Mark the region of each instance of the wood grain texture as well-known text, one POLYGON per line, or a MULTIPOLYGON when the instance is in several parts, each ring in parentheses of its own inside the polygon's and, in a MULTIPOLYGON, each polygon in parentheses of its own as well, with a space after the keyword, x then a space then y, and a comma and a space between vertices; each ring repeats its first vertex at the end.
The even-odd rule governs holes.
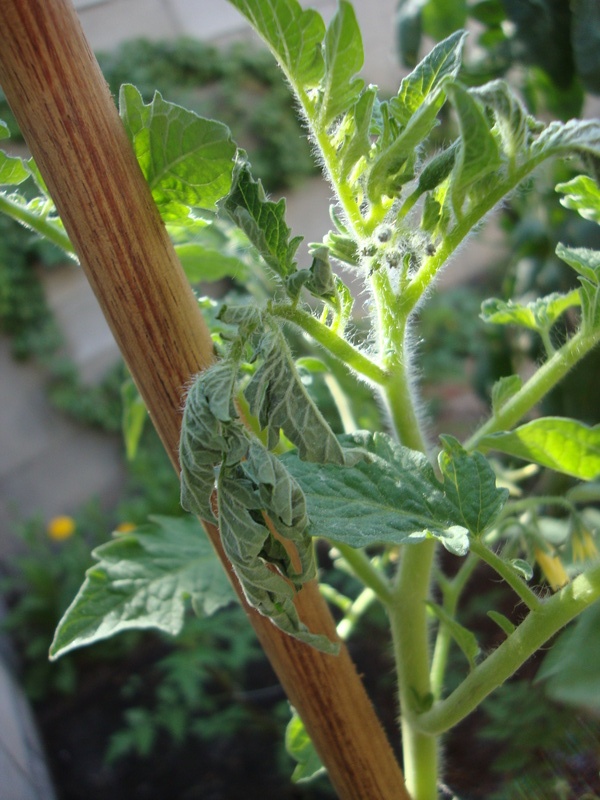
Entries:
MULTIPOLYGON (((176 469, 183 393, 192 376, 212 362, 212 342, 136 161, 112 99, 70 2, 63 0, 2 0, 0 7, 0 82, 53 198, 84 269, 166 449, 176 469)), ((340 797, 349 800, 410 800, 399 767, 344 646, 339 657, 326 656, 281 633, 270 622, 245 606, 256 632, 290 700, 301 715, 340 797)), ((311 630, 335 636, 335 625, 314 581, 297 594, 297 604, 301 618, 311 630)), ((206 530, 231 578, 231 568, 222 551, 217 528, 207 525, 206 530)))

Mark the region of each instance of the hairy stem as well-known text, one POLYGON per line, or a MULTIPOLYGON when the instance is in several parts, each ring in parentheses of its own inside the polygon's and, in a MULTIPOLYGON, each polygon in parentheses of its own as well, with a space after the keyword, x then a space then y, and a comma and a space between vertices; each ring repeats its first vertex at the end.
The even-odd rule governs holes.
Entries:
POLYGON ((315 341, 345 365, 374 383, 380 385, 386 382, 388 378, 386 371, 348 342, 336 334, 326 325, 306 311, 288 304, 275 304, 270 307, 271 313, 280 318, 286 320, 299 327, 312 337, 315 341))
POLYGON ((483 425, 465 442, 464 447, 468 450, 474 450, 486 436, 498 431, 509 430, 549 392, 568 372, 580 360, 600 341, 600 329, 591 333, 578 332, 570 339, 550 358, 546 361, 515 395, 511 398, 483 425))
POLYGON ((537 608, 531 611, 526 618, 500 646, 471 672, 452 694, 419 716, 414 723, 422 733, 431 735, 440 734, 456 725, 473 711, 489 694, 506 680, 533 654, 570 621, 600 598, 600 564, 587 572, 582 574, 537 608))
POLYGON ((434 255, 424 260, 422 266, 406 288, 401 299, 403 312, 408 315, 416 306, 439 272, 456 249, 486 215, 529 174, 544 160, 545 156, 532 159, 510 174, 509 178, 499 184, 480 202, 459 220, 445 237, 434 255))
MULTIPOLYGON (((418 712, 431 696, 429 630, 426 602, 429 598, 431 575, 436 542, 427 541, 402 547, 402 555, 392 601, 388 607, 398 682, 405 777, 408 790, 414 800, 437 800, 438 748, 436 737, 420 732, 413 723, 418 712)), ((378 347, 380 358, 388 376, 382 388, 382 395, 398 438, 404 446, 426 453, 427 449, 416 411, 409 376, 410 363, 406 348, 406 316, 398 313, 398 304, 386 270, 375 271, 371 279, 378 321, 378 347)))
POLYGON ((483 544, 479 539, 472 538, 470 543, 471 551, 477 555, 480 559, 486 563, 500 575, 503 579, 515 592, 526 606, 531 610, 535 610, 541 607, 542 603, 535 593, 530 589, 509 564, 483 544))
POLYGON ((378 349, 385 372, 385 379, 381 382, 383 398, 395 431, 401 443, 407 447, 425 453, 427 449, 416 410, 410 380, 410 361, 406 340, 406 318, 398 314, 396 309, 397 303, 388 275, 383 269, 374 273, 372 277, 372 284, 378 319, 378 349))
POLYGON ((434 541, 425 541, 418 544, 404 546, 393 601, 389 608, 389 613, 398 681, 400 706, 405 779, 408 790, 414 800, 437 800, 438 752, 436 737, 422 731, 415 724, 419 712, 431 696, 429 639, 426 601, 429 595, 430 578, 435 549, 434 541))
POLYGON ((25 206, 12 200, 8 197, 4 195, 0 195, 0 211, 23 225, 58 247, 68 254, 72 258, 76 258, 75 252, 72 244, 66 233, 53 221, 31 211, 25 206))

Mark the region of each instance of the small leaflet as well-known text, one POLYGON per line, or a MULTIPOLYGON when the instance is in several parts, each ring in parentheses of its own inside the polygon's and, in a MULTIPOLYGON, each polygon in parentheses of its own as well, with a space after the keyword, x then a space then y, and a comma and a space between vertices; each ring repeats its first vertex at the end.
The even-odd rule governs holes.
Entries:
POLYGON ((223 208, 230 218, 246 235, 270 269, 281 278, 285 278, 296 271, 294 256, 302 237, 290 238, 291 232, 285 221, 285 199, 275 202, 268 200, 260 181, 254 180, 247 164, 241 164, 238 168, 233 189, 224 202, 223 208))

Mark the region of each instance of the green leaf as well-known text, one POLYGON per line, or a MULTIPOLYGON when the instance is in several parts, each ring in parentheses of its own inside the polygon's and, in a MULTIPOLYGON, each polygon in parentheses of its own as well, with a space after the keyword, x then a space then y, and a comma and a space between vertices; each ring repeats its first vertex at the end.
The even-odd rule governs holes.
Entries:
POLYGON ((516 375, 509 375, 501 378, 493 385, 491 395, 493 413, 497 413, 507 401, 511 399, 521 388, 523 384, 520 376, 516 375))
POLYGON ((338 10, 327 29, 324 41, 325 76, 321 85, 318 106, 318 123, 323 129, 327 129, 335 119, 354 105, 358 99, 364 86, 364 81, 354 76, 362 68, 364 58, 361 34, 353 8, 347 0, 340 0, 338 10))
POLYGON ((531 564, 527 561, 520 558, 516 558, 509 561, 510 565, 525 581, 529 582, 533 578, 534 572, 531 564))
POLYGON ((297 762, 296 766, 291 777, 293 783, 307 782, 326 772, 326 770, 319 757, 301 719, 294 709, 291 718, 286 728, 285 739, 286 752, 297 762))
POLYGON ((196 114, 172 103, 166 102, 157 91, 149 104, 144 104, 141 94, 132 85, 125 85, 121 87, 119 103, 121 115, 130 137, 140 166, 164 219, 177 220, 189 217, 192 209, 216 210, 216 203, 230 191, 236 148, 226 125, 200 117, 196 114))
POLYGON ((582 248, 567 247, 560 243, 556 247, 556 255, 563 260, 585 279, 595 285, 600 284, 600 251, 582 248))
POLYGON ((469 15, 474 19, 488 26, 495 27, 500 25, 507 17, 502 5, 501 0, 478 0, 469 6, 469 15))
POLYGON ((122 429, 126 450, 126 456, 128 461, 132 461, 135 457, 140 439, 148 416, 146 407, 132 378, 126 378, 121 387, 121 396, 123 407, 122 429))
POLYGON ((393 140, 390 145, 384 148, 374 161, 369 173, 367 187, 367 193, 370 200, 375 203, 379 201, 382 195, 392 197, 399 193, 403 185, 413 178, 413 168, 418 147, 437 123, 437 115, 445 100, 445 94, 439 90, 427 98, 425 102, 421 104, 404 129, 393 140))
POLYGON ((188 280, 193 283, 218 281, 226 277, 230 277, 242 282, 248 273, 248 267, 238 258, 224 254, 222 251, 210 248, 198 243, 190 243, 175 245, 175 250, 188 280))
POLYGON ((2 120, 0 120, 0 139, 10 138, 10 130, 7 124, 2 120))
POLYGON ((180 444, 181 484, 181 502, 184 507, 206 519, 213 519, 212 505, 216 480, 219 531, 224 550, 233 567, 249 603, 284 631, 326 652, 337 652, 337 645, 325 637, 310 633, 299 620, 293 600, 296 591, 306 581, 314 577, 316 571, 304 496, 299 486, 281 462, 244 428, 237 416, 233 401, 239 363, 233 358, 221 361, 200 374, 190 389, 185 403, 180 444), (299 563, 293 559, 279 537, 274 536, 275 531, 294 545, 299 563))
MULTIPOLYGON (((302 582, 316 575, 313 550, 309 536, 303 532, 307 516, 301 510, 301 519, 294 523, 300 528, 292 538, 302 562, 302 574, 296 574, 289 554, 281 542, 273 536, 265 521, 259 521, 258 511, 271 512, 268 499, 260 492, 261 484, 255 482, 263 478, 257 474, 255 463, 254 480, 247 480, 250 474, 240 467, 234 472, 222 468, 218 476, 217 491, 220 535, 224 550, 232 564, 248 602, 284 632, 324 652, 337 653, 340 646, 323 635, 311 633, 299 619, 293 599, 302 582)), ((288 472, 283 469, 275 477, 275 484, 269 487, 276 504, 281 502, 281 496, 290 495, 289 486, 295 484, 292 478, 284 478, 285 487, 280 487, 281 477, 288 472)), ((298 511, 298 502, 304 508, 304 498, 298 488, 294 493, 296 497, 296 504, 292 510, 294 514, 298 511)), ((257 442, 252 457, 261 449, 257 442)), ((262 447, 262 454, 274 458, 262 447)), ((287 528, 283 534, 291 532, 287 528)))
POLYGON ((556 186, 556 191, 565 195, 560 201, 563 206, 570 209, 576 210, 583 218, 588 219, 600 224, 600 188, 596 182, 588 176, 580 175, 567 182, 561 183, 556 186))
POLYGON ((545 417, 527 423, 510 432, 501 432, 488 435, 481 440, 481 446, 503 452, 583 480, 592 480, 600 475, 600 425, 590 427, 576 420, 556 417, 545 417))
POLYGON ((419 196, 423 192, 433 190, 449 176, 454 166, 458 145, 458 141, 443 151, 432 158, 426 165, 420 174, 417 188, 419 196))
POLYGON ((422 453, 400 446, 383 433, 360 432, 340 437, 348 466, 311 464, 301 461, 294 452, 280 457, 305 492, 312 535, 339 541, 354 547, 364 547, 370 544, 421 541, 429 536, 437 537, 450 551, 463 556, 468 549, 468 536, 465 523, 475 521, 474 532, 479 532, 486 519, 499 509, 501 492, 491 496, 491 512, 477 511, 477 496, 489 501, 488 492, 489 480, 478 459, 460 454, 454 457, 460 462, 455 472, 473 483, 458 491, 451 481, 439 482, 430 463, 422 453), (475 461, 475 466, 469 469, 464 459, 475 461))
POLYGON ((52 203, 52 208, 54 214, 56 211, 48 189, 38 167, 33 158, 29 158, 26 163, 26 166, 35 183, 45 198, 52 203))
POLYGON ((558 243, 556 250, 557 255, 579 273, 581 285, 582 330, 587 333, 595 333, 600 325, 600 251, 591 250, 586 248, 570 248, 558 243))
MULTIPOLYGON (((241 465, 241 471, 258 489, 258 496, 262 508, 267 511, 271 519, 276 525, 278 532, 297 545, 300 551, 308 540, 305 533, 308 522, 304 497, 298 485, 277 457, 268 451, 257 439, 250 444, 247 460, 241 465)), ((299 574, 302 582, 309 576, 314 577, 314 563, 311 551, 299 574)))
POLYGON ((470 94, 475 97, 493 112, 497 130, 505 153, 512 159, 516 159, 519 154, 527 148, 532 128, 538 124, 533 117, 529 114, 521 101, 506 82, 502 80, 494 80, 480 87, 469 90, 470 94))
POLYGON ((499 148, 496 140, 490 130, 489 124, 482 107, 466 89, 456 82, 448 82, 446 90, 457 113, 461 136, 459 149, 451 178, 451 195, 454 208, 458 214, 469 188, 473 183, 499 168, 501 164, 499 148))
POLYGON ((215 481, 215 468, 224 458, 230 463, 237 463, 245 457, 248 447, 248 442, 240 422, 236 420, 232 399, 233 387, 238 373, 234 364, 222 362, 202 372, 188 391, 183 415, 179 454, 181 469, 181 505, 187 510, 207 520, 214 520, 211 502, 215 481))
POLYGON ((573 307, 581 306, 581 299, 578 289, 567 294, 553 293, 544 297, 538 298, 526 305, 516 303, 511 300, 506 302, 495 298, 491 298, 483 302, 480 316, 486 323, 518 325, 536 331, 548 331, 565 311, 573 307))
POLYGON ((559 636, 544 661, 536 677, 536 681, 544 681, 547 695, 554 701, 591 712, 600 713, 600 671, 598 667, 600 660, 600 603, 596 602, 582 613, 576 621, 559 636))
POLYGON ((572 119, 565 123, 555 121, 543 130, 531 147, 530 153, 538 162, 552 155, 560 154, 564 155, 580 153, 588 153, 594 156, 600 156, 600 120, 582 120, 572 119))
POLYGON ((481 651, 476 638, 474 634, 455 620, 452 616, 449 615, 443 607, 431 601, 427 601, 427 608, 437 617, 441 624, 446 626, 450 634, 461 650, 467 659, 470 669, 474 668, 476 664, 476 660, 481 651))
POLYGON ((285 202, 283 198, 276 203, 269 201, 260 182, 253 179, 248 166, 244 164, 239 169, 233 189, 225 201, 223 207, 232 220, 246 235, 255 247, 267 265, 279 276, 284 278, 296 271, 295 253, 302 237, 296 237, 290 240, 290 230, 285 221, 285 202))
POLYGON ((506 616, 496 611, 491 610, 487 612, 487 616, 501 628, 508 637, 515 631, 516 627, 506 616))
POLYGON ((30 177, 30 173, 21 158, 10 156, 0 149, 0 185, 9 185, 14 186, 19 185, 30 177))
POLYGON ((312 9, 303 10, 297 0, 229 0, 244 15, 263 38, 280 63, 292 85, 306 89, 318 86, 323 75, 324 67, 321 46, 325 33, 325 25, 320 15, 312 9))
POLYGON ((237 326, 251 332, 263 325, 263 315, 260 308, 251 301, 243 305, 223 305, 218 314, 217 318, 226 324, 237 326))
POLYGON ((462 51, 466 33, 462 31, 457 31, 436 45, 411 73, 402 80, 398 94, 390 103, 394 116, 402 125, 406 125, 427 98, 431 94, 438 88, 445 77, 457 75, 461 65, 462 51))
POLYGON ((87 571, 85 580, 78 594, 60 622, 50 649, 50 658, 54 659, 78 647, 88 645, 126 630, 156 628, 175 636, 182 628, 188 599, 198 615, 209 615, 234 600, 232 589, 209 541, 194 517, 174 518, 153 516, 149 523, 126 535, 122 535, 94 550, 92 554, 98 563, 87 571))
POLYGON ((459 512, 458 517, 454 516, 459 525, 464 525, 472 534, 479 535, 490 527, 502 509, 508 497, 508 490, 496 488, 496 475, 482 453, 468 453, 454 437, 445 435, 440 437, 444 448, 437 459, 444 478, 445 494, 459 512))
POLYGON ((257 351, 262 361, 244 392, 252 414, 256 416, 262 429, 267 429, 269 450, 278 444, 281 430, 298 449, 300 458, 323 463, 343 463, 343 453, 337 440, 317 407, 306 391, 298 374, 284 336, 277 324, 273 323, 272 327, 266 331, 260 341, 257 351))
POLYGON ((337 300, 336 280, 329 259, 329 249, 324 246, 312 248, 313 262, 309 270, 299 270, 291 275, 286 282, 288 294, 296 300, 303 286, 314 296, 338 305, 337 300))
POLYGON ((370 86, 362 94, 355 104, 346 114, 341 122, 335 138, 341 142, 337 150, 337 163, 333 166, 338 170, 339 180, 346 180, 355 166, 361 158, 367 159, 371 149, 371 129, 374 104, 377 97, 377 87, 370 86))

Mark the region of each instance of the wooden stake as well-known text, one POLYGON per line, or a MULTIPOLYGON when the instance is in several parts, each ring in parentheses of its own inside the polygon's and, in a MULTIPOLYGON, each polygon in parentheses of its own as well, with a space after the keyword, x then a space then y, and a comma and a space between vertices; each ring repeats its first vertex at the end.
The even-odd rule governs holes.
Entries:
MULTIPOLYGON (((193 375, 212 361, 212 341, 141 173, 107 87, 69 0, 3 0, 0 9, 0 83, 52 196, 83 267, 165 447, 176 469, 183 390, 193 375)), ((399 768, 345 648, 339 657, 326 656, 278 631, 269 621, 246 607, 254 628, 293 706, 298 710, 341 798, 351 800, 410 800, 399 768)), ((297 605, 301 617, 311 630, 335 636, 335 625, 314 581, 299 592, 297 605)), ((216 527, 205 527, 230 576, 231 568, 223 554, 216 527)))

